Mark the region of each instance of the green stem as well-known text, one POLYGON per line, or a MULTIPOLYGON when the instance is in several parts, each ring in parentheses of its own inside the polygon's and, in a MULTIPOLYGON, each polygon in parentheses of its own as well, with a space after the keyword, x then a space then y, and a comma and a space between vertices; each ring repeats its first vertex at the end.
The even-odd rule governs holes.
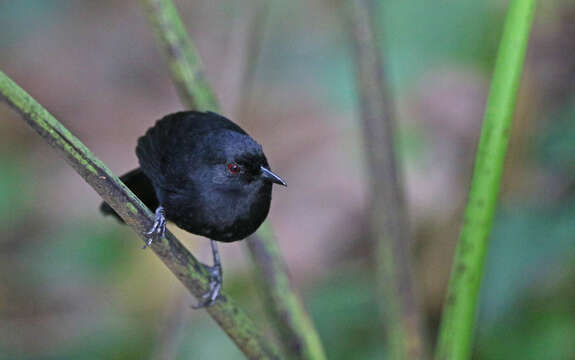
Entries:
MULTIPOLYGON (((0 98, 14 108, 32 128, 44 138, 121 217, 129 226, 133 228, 142 240, 146 242, 146 231, 153 225, 154 216, 140 200, 78 139, 73 135, 44 108, 0 70, 0 98)), ((255 327, 251 319, 235 305, 231 298, 224 294, 221 300, 206 310, 244 353, 248 358, 261 359, 279 359, 278 352, 262 335, 255 327)), ((153 251, 192 294, 199 299, 209 290, 208 275, 201 263, 168 231, 166 237, 160 241, 153 242, 151 247, 153 251)))
POLYGON ((440 330, 436 359, 470 359, 472 340, 475 322, 477 301, 492 222, 496 206, 513 113, 527 45, 535 7, 535 0, 511 0, 509 6, 493 76, 477 153, 473 177, 468 202, 452 269, 440 330))
MULTIPOLYGON (((268 221, 258 229, 257 236, 248 240, 249 248, 253 259, 265 284, 265 289, 268 294, 266 303, 270 313, 275 317, 274 322, 281 336, 280 340, 288 356, 301 359, 326 359, 317 333, 296 293, 290 285, 286 266, 268 221)), ((154 25, 156 36, 164 50, 164 54, 170 64, 171 74, 178 87, 182 101, 189 107, 215 111, 219 111, 219 107, 208 85, 203 79, 200 62, 197 52, 187 34, 173 2, 169 0, 142 0, 147 10, 149 20, 154 25), (186 77, 182 74, 194 74, 186 77)))
POLYGON ((301 300, 290 284, 287 267, 282 257, 279 247, 269 223, 264 223, 261 227, 256 236, 251 236, 247 241, 248 247, 255 264, 258 276, 265 285, 263 289, 268 310, 275 324, 285 352, 290 358, 299 359, 322 359, 326 358, 321 342, 311 320, 305 311, 301 300))
POLYGON ((422 329, 421 312, 411 265, 412 259, 408 221, 400 168, 397 162, 395 147, 395 126, 394 105, 385 74, 385 66, 380 53, 373 13, 370 9, 371 2, 367 0, 347 0, 346 5, 352 43, 356 77, 356 86, 358 90, 366 158, 369 171, 371 207, 370 231, 375 243, 377 263, 377 289, 381 299, 381 312, 383 316, 383 324, 387 334, 389 359, 423 359, 427 357, 426 343, 422 329))
POLYGON ((170 69, 172 79, 182 101, 189 109, 217 111, 219 107, 217 100, 206 80, 202 70, 201 60, 190 38, 174 4, 171 0, 141 0, 147 12, 148 18, 154 29, 155 36, 162 48, 170 69))

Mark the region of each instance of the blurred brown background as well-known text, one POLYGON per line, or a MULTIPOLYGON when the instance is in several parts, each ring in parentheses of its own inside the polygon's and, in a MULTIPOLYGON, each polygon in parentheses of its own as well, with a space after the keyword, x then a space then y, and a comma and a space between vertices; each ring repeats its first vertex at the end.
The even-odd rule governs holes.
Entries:
MULTIPOLYGON (((270 215, 293 278, 317 326, 330 359, 380 359, 385 352, 377 319, 367 226, 367 190, 346 29, 335 1, 270 2, 261 51, 251 89, 240 89, 246 54, 247 23, 257 1, 176 1, 202 57, 209 82, 217 93, 225 114, 235 120, 243 90, 250 91, 246 115, 237 121, 263 145, 274 170, 289 182, 289 189, 276 189, 270 215)), ((111 219, 99 216, 99 197, 7 106, 1 105, 0 116, 0 359, 142 359, 169 348, 175 358, 243 358, 221 331, 202 311, 187 310, 192 298, 181 300, 182 287, 150 252, 141 251, 135 235, 111 219), (161 338, 174 307, 185 321, 170 327, 168 344, 161 338)), ((538 5, 504 177, 504 187, 494 227, 482 290, 475 359, 575 359, 575 289, 575 145, 575 1, 547 0, 538 5)), ((385 0, 381 19, 383 46, 399 115, 399 147, 406 181, 418 279, 428 319, 428 333, 434 337, 468 186, 493 63, 507 1, 415 1, 385 0)), ((137 138, 161 116, 182 109, 139 2, 135 1, 0 0, 0 68, 43 104, 118 175, 138 166, 134 151, 137 138)), ((243 243, 221 246, 227 289, 255 316, 264 318, 243 243)), ((208 262, 209 252, 205 239, 178 232, 193 252, 208 262)))

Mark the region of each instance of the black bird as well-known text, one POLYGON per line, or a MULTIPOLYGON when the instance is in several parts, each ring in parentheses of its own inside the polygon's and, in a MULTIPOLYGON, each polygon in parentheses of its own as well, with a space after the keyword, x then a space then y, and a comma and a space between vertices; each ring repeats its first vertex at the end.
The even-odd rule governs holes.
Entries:
MULTIPOLYGON (((155 222, 149 233, 148 245, 164 236, 167 219, 184 230, 211 239, 214 267, 206 266, 210 273, 210 290, 196 307, 209 306, 217 299, 222 285, 222 269, 215 241, 228 242, 242 240, 257 230, 267 216, 270 206, 273 183, 286 186, 285 181, 271 171, 261 146, 237 125, 224 117, 212 112, 185 111, 168 115, 161 119, 138 140, 136 152, 141 167, 131 171, 120 178, 155 214, 155 222)), ((100 210, 105 214, 114 215, 121 220, 111 207, 103 203, 100 210)))

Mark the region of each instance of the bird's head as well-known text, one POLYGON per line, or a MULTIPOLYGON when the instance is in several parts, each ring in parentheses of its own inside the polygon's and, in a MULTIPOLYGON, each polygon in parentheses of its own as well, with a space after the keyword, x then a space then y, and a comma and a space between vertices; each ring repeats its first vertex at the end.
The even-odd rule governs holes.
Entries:
POLYGON ((271 189, 271 185, 275 183, 283 186, 287 186, 286 182, 272 171, 263 152, 261 145, 254 141, 249 135, 227 130, 214 131, 203 137, 203 148, 209 160, 208 166, 212 182, 219 190, 230 191, 238 191, 264 187, 271 189))

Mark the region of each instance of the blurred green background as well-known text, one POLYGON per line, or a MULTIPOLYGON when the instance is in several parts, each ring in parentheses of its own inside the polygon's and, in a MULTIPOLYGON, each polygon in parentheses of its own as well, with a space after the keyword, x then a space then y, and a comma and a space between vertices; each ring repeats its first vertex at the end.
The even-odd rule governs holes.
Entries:
MULTIPOLYGON (((140 359, 144 358, 239 359, 243 356, 204 312, 188 309, 195 301, 149 251, 143 251, 132 232, 98 213, 99 198, 11 109, 0 105, 0 359, 140 359)), ((262 143, 274 169, 290 183, 288 190, 276 190, 270 215, 294 280, 318 329, 330 359, 384 359, 383 333, 377 319, 370 242, 366 230, 368 199, 347 34, 336 0, 271 2, 247 116, 242 118, 243 127, 262 143)), ((474 359, 575 359, 575 41, 575 0, 539 1, 516 113, 500 204, 495 221, 482 289, 474 359)), ((383 0, 385 12, 379 19, 385 58, 399 113, 399 146, 404 167, 419 284, 426 313, 428 334, 435 339, 443 298, 466 197, 491 72, 507 1, 421 1, 383 0)), ((0 5, 0 67, 45 106, 119 175, 137 166, 134 149, 137 138, 162 115, 182 109, 138 1, 1 0, 0 5)), ((241 93, 239 87, 245 52, 245 33, 255 1, 181 1, 176 1, 203 58, 208 78, 218 94, 225 114, 234 118, 241 93)), ((221 246, 227 290, 268 330, 252 271, 243 243, 221 246)), ((204 261, 209 261, 208 241, 179 231, 180 238, 204 261)))

